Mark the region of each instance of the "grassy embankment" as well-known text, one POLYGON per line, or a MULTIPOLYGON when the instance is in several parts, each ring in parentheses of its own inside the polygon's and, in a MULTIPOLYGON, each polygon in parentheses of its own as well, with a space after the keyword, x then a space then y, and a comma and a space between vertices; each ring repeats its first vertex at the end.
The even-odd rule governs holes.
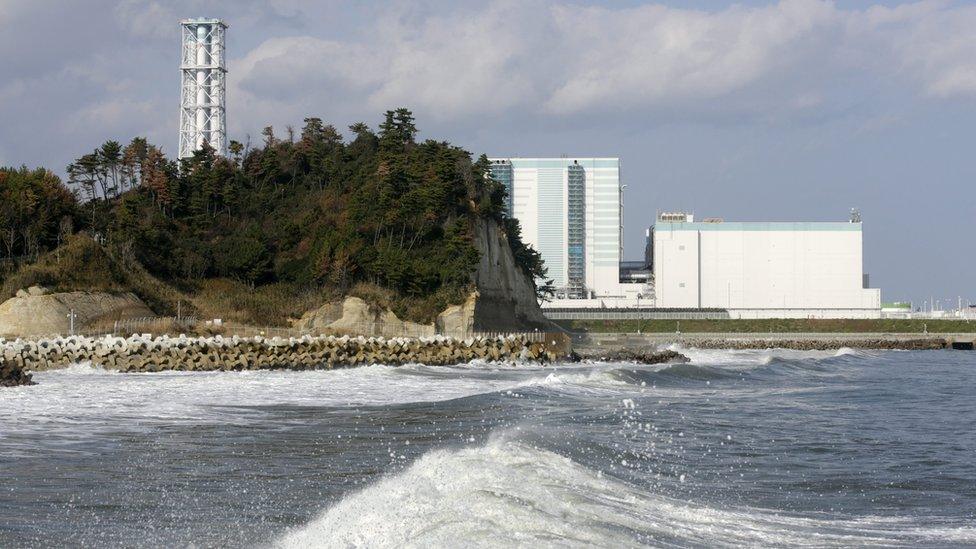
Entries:
POLYGON ((708 332, 760 333, 918 333, 976 333, 976 322, 959 320, 851 319, 721 319, 717 320, 599 320, 557 321, 558 324, 571 331, 627 333, 636 333, 639 325, 641 333, 673 333, 679 330, 684 333, 708 332))
POLYGON ((72 235, 60 248, 42 255, 36 262, 21 266, 0 280, 0 302, 14 295, 17 290, 35 286, 42 286, 56 292, 85 291, 114 293, 131 292, 138 296, 153 310, 161 314, 172 314, 179 300, 186 300, 186 296, 174 288, 160 281, 150 274, 136 261, 122 258, 122 253, 111 253, 84 233, 72 235))
POLYGON ((35 262, 23 265, 0 278, 0 302, 14 295, 17 290, 35 286, 45 287, 55 292, 79 291, 117 293, 132 292, 145 302, 153 311, 162 316, 175 316, 179 303, 183 316, 195 315, 203 318, 223 318, 229 321, 260 326, 286 326, 288 318, 297 318, 308 309, 321 305, 323 296, 321 292, 304 291, 289 284, 273 284, 255 288, 232 279, 210 279, 192 287, 179 288, 158 279, 146 271, 139 262, 119 250, 108 250, 82 232, 69 238, 66 243, 56 250, 43 255, 35 262))
MULTIPOLYGON (((94 241, 82 232, 71 237, 58 249, 43 255, 35 262, 22 265, 11 272, 0 274, 0 302, 14 295, 17 290, 40 285, 56 292, 82 291, 115 293, 133 292, 160 316, 176 316, 178 303, 184 316, 194 315, 201 319, 220 318, 226 322, 261 327, 288 327, 293 320, 329 301, 344 298, 338 291, 324 287, 313 288, 282 282, 254 286, 229 278, 204 279, 178 287, 160 280, 146 271, 138 261, 119 250, 110 250, 94 241)), ((359 283, 348 291, 348 295, 359 297, 375 307, 392 309, 401 318, 431 319, 450 302, 463 301, 464 297, 457 289, 443 289, 431 297, 413 298, 398 295, 391 290, 367 283, 359 283)))

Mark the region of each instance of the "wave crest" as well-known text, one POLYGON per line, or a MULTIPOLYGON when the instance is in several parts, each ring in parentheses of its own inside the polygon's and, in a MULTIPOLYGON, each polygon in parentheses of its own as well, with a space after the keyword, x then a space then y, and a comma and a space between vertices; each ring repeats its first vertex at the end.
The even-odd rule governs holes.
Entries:
POLYGON ((944 541, 976 541, 976 530, 926 528, 881 517, 858 517, 833 520, 796 517, 753 508, 721 509, 692 504, 655 494, 590 469, 563 456, 503 436, 494 436, 485 446, 428 452, 406 469, 347 496, 306 525, 290 531, 273 543, 278 547, 357 546, 384 547, 417 546, 551 546, 630 546, 640 544, 685 544, 710 546, 771 545, 803 545, 814 536, 820 544, 835 546, 944 541))

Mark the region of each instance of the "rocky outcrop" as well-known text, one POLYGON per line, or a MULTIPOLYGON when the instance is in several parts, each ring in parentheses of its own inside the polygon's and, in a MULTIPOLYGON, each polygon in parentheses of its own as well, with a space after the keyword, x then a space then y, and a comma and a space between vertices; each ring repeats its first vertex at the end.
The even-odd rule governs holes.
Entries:
POLYGON ((16 340, 11 342, 0 341, 0 359, 20 369, 41 370, 65 367, 78 362, 89 362, 94 366, 126 372, 151 372, 167 370, 210 371, 214 370, 311 369, 370 364, 394 365, 412 363, 435 365, 461 364, 475 360, 512 362, 517 361, 550 362, 562 357, 561 341, 547 339, 541 334, 460 339, 438 336, 426 338, 387 338, 335 336, 304 336, 300 338, 178 337, 114 337, 90 338, 77 336, 35 341, 16 340))
POLYGON ((497 222, 485 219, 475 221, 474 234, 474 243, 481 255, 479 264, 473 278, 477 292, 470 322, 475 331, 503 331, 552 330, 553 326, 544 316, 536 298, 534 284, 530 277, 517 266, 506 235, 497 222))
POLYGON ((576 358, 583 360, 590 360, 610 362, 633 362, 643 364, 682 363, 691 362, 687 356, 672 350, 660 350, 648 348, 642 349, 627 349, 603 350, 591 348, 587 349, 576 349, 575 354, 576 358))
POLYGON ((19 297, 40 296, 50 294, 50 289, 38 286, 32 286, 26 289, 21 289, 16 292, 15 296, 19 297))
POLYGON ((471 293, 467 299, 463 304, 450 306, 439 314, 435 322, 435 326, 437 333, 449 335, 455 337, 466 337, 474 333, 476 305, 480 294, 476 291, 471 293))
POLYGON ((329 325, 343 317, 343 301, 334 301, 325 304, 319 308, 306 312, 298 321, 293 324, 293 327, 303 332, 310 333, 324 333, 329 329, 329 325))
POLYGON ((401 320, 390 310, 377 310, 358 297, 348 297, 343 301, 330 302, 302 316, 294 327, 307 333, 326 333, 377 336, 402 336, 423 337, 438 334, 461 338, 468 337, 476 333, 499 332, 560 331, 543 316, 536 297, 534 282, 516 264, 507 236, 495 220, 478 219, 474 227, 474 243, 480 254, 480 261, 472 277, 475 289, 464 303, 450 306, 438 315, 433 325, 422 324, 401 320))
POLYGON ((81 330, 96 323, 107 322, 129 318, 147 317, 155 315, 138 297, 131 293, 114 294, 98 292, 85 292, 47 293, 41 288, 33 287, 25 291, 19 291, 16 296, 0 304, 0 336, 17 337, 63 334, 69 333, 69 314, 73 309, 75 316, 75 330, 81 330))
POLYGON ((371 307, 359 297, 348 297, 341 302, 332 302, 305 314, 295 326, 302 331, 321 334, 339 334, 387 337, 429 337, 435 334, 435 325, 427 325, 401 320, 391 310, 383 310, 371 307))
POLYGON ((25 371, 21 366, 14 363, 6 361, 0 358, 0 387, 9 387, 25 385, 34 385, 31 374, 25 371))

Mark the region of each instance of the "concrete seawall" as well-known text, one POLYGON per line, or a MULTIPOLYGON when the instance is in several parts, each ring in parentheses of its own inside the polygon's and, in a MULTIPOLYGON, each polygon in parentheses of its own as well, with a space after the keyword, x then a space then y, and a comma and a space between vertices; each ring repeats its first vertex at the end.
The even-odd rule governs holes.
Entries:
POLYGON ((652 333, 644 334, 622 333, 584 333, 573 335, 573 346, 580 349, 630 349, 651 346, 677 345, 692 348, 729 349, 755 349, 778 348, 801 350, 831 350, 845 347, 862 349, 925 350, 954 348, 961 349, 972 349, 976 334, 894 334, 872 333, 724 333, 652 333))
POLYGON ((0 341, 0 359, 28 371, 62 368, 75 363, 89 362, 93 365, 122 372, 152 372, 168 370, 194 371, 328 368, 378 363, 392 365, 411 363, 442 365, 465 363, 474 360, 552 362, 569 352, 567 338, 549 334, 526 334, 462 339, 442 337, 418 338, 381 338, 321 336, 306 336, 298 338, 180 337, 108 337, 93 338, 78 336, 37 340, 0 341))

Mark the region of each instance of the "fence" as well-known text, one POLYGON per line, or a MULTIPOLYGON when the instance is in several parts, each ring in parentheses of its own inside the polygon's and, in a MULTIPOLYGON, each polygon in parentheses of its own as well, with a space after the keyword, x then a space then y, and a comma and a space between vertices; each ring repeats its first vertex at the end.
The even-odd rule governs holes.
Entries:
POLYGON ((370 336, 416 338, 440 336, 451 337, 456 339, 477 338, 495 338, 516 335, 523 336, 531 343, 540 343, 552 338, 549 332, 535 331, 469 331, 457 330, 453 331, 437 330, 432 327, 423 326, 419 328, 408 326, 392 328, 388 327, 380 327, 373 323, 364 323, 339 330, 328 329, 324 330, 301 330, 293 328, 273 327, 260 327, 229 324, 214 328, 214 332, 227 336, 252 337, 256 336, 269 337, 301 337, 307 335, 315 336, 320 335, 346 335, 355 336, 359 335, 370 336))
POLYGON ((615 310, 611 309, 574 309, 570 310, 550 309, 543 309, 543 313, 549 320, 700 320, 729 319, 730 317, 727 311, 658 311, 631 309, 615 310))
MULTIPOLYGON (((336 335, 414 338, 441 336, 458 339, 477 338, 495 338, 520 335, 531 343, 540 343, 552 340, 560 334, 541 331, 503 331, 437 330, 434 326, 409 323, 397 324, 387 324, 372 322, 348 325, 341 330, 331 329, 312 330, 286 327, 254 326, 230 323, 201 322, 194 317, 140 317, 101 323, 75 331, 75 335, 98 337, 111 335, 124 337, 146 333, 154 335, 188 333, 229 337, 235 336, 247 338, 260 336, 265 337, 296 338, 304 336, 336 335)), ((52 334, 46 337, 66 334, 52 334)), ((33 337, 24 339, 40 339, 33 337)))

